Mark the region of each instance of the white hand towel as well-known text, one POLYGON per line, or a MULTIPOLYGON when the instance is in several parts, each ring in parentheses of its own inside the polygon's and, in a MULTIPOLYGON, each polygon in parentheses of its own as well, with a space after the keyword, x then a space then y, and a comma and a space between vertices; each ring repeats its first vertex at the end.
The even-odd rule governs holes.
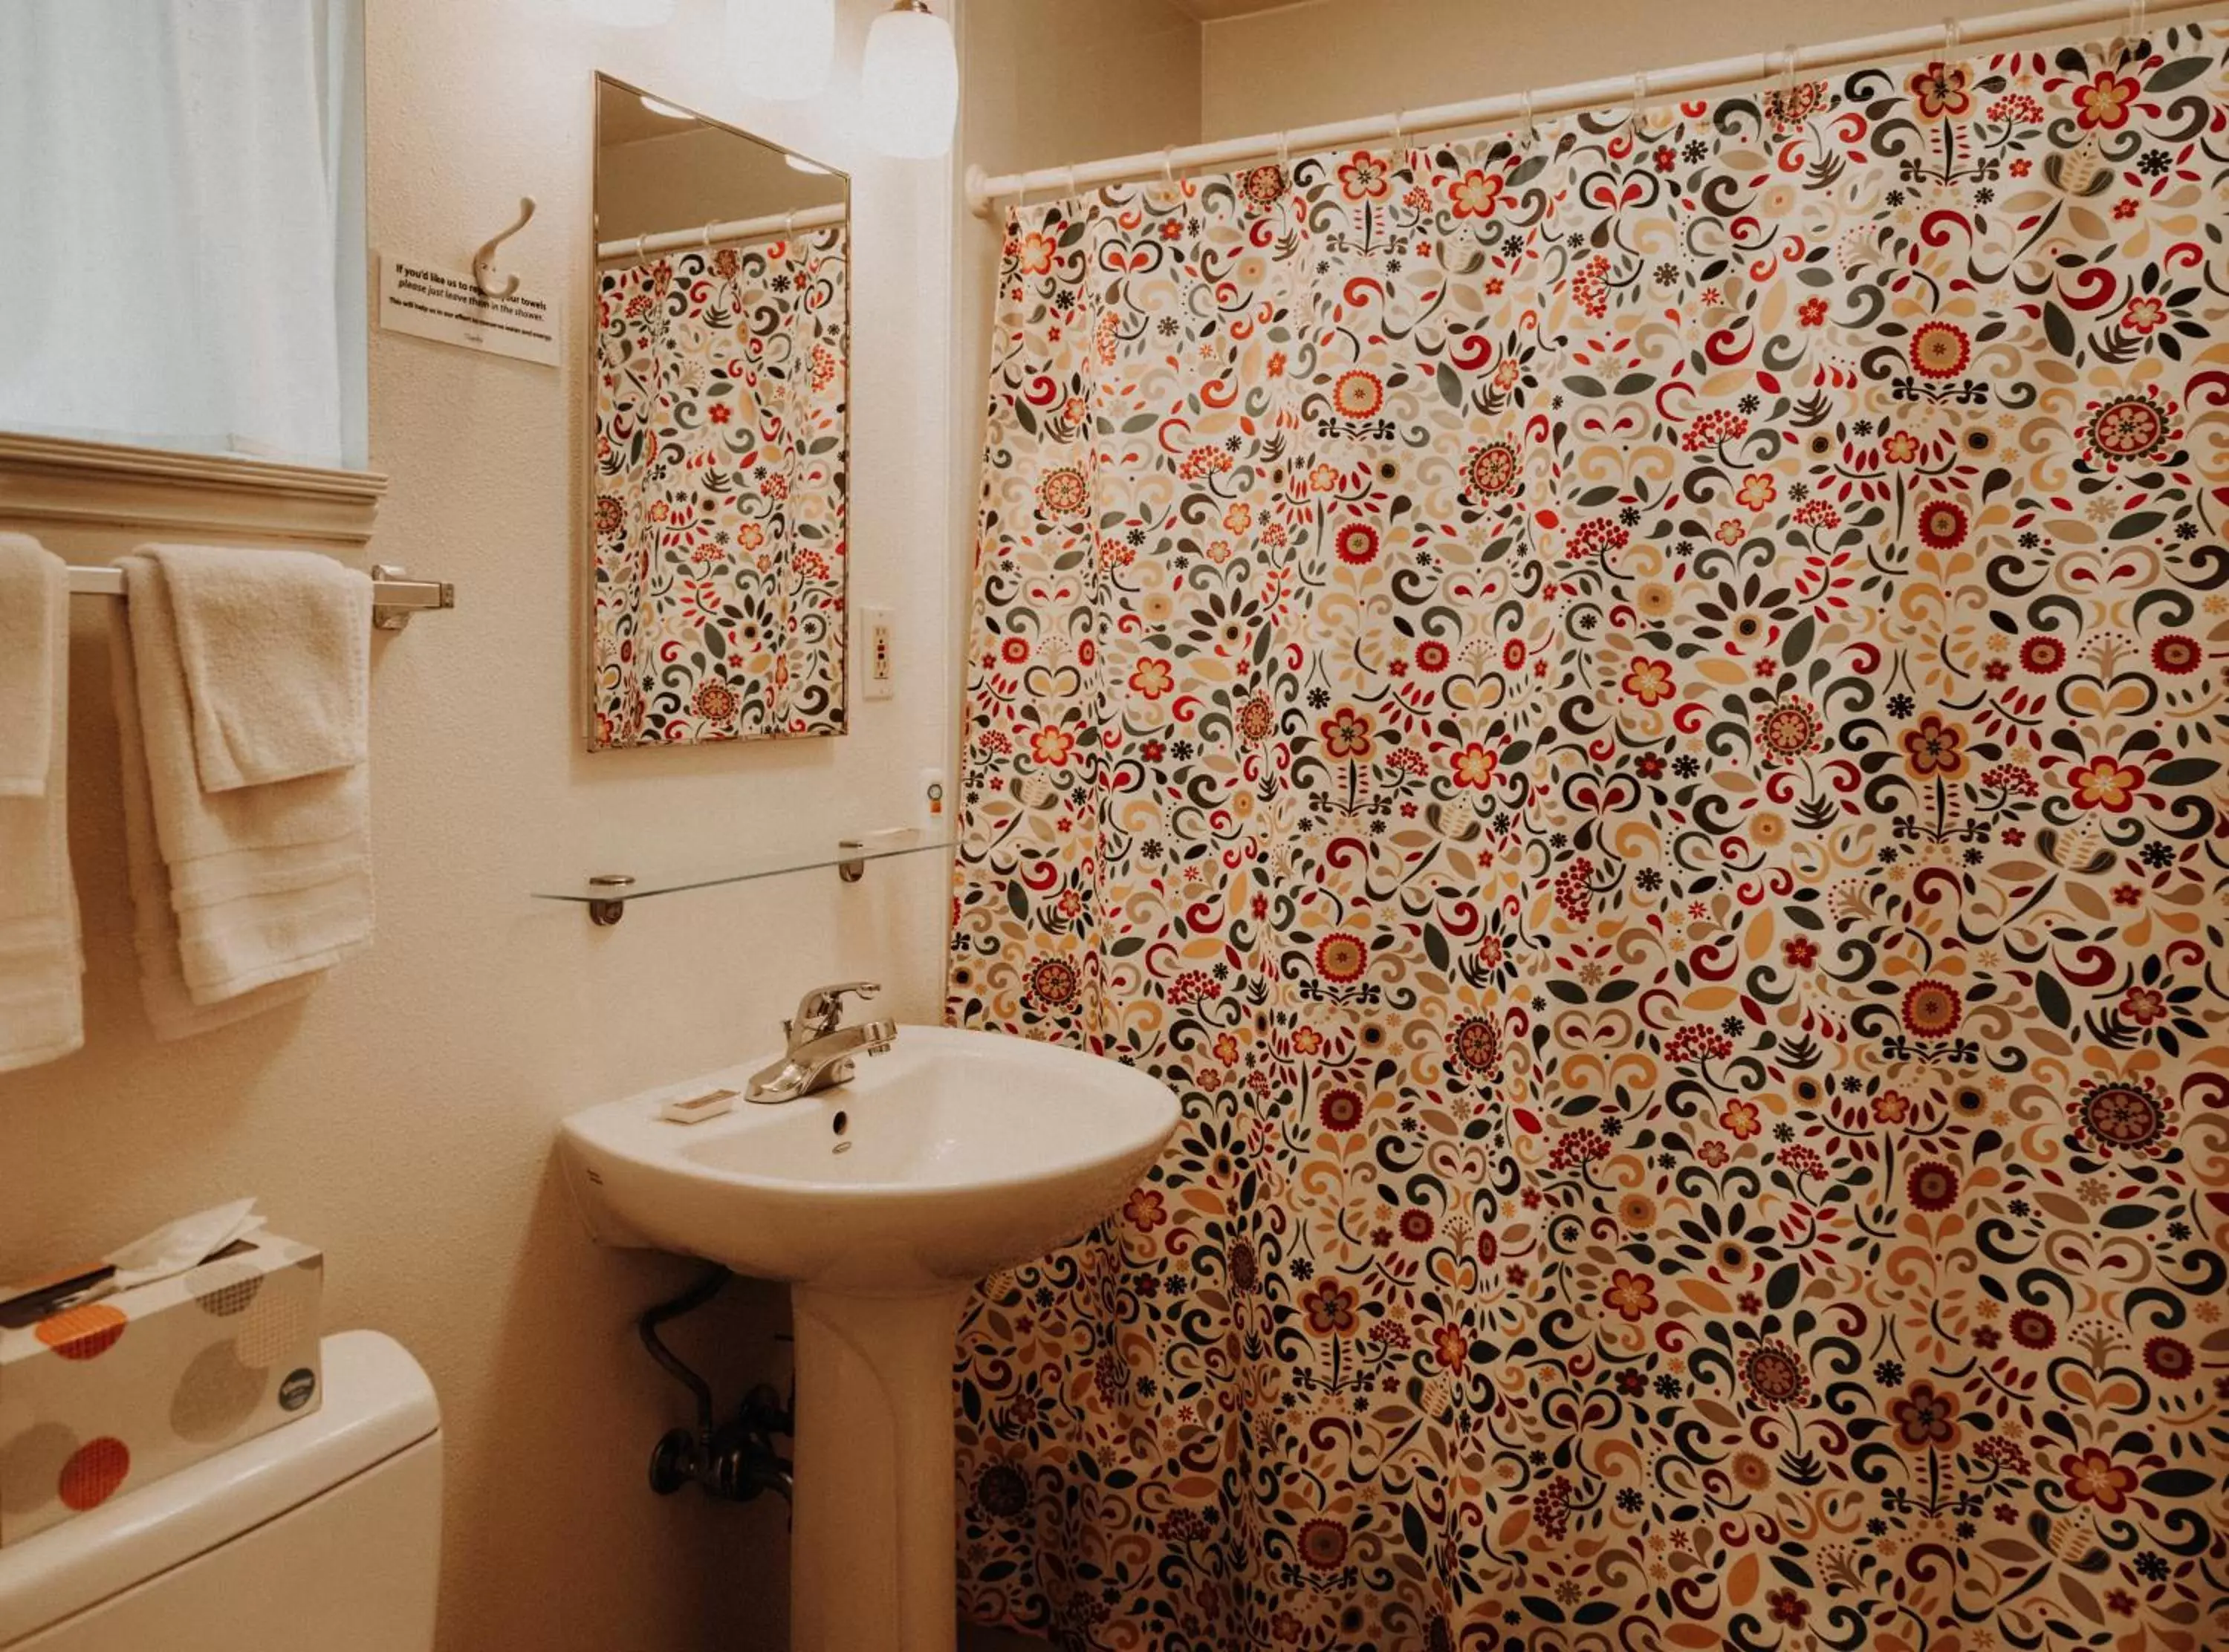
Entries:
POLYGON ((29 776, 37 783, 27 790, 0 791, 0 1073, 38 1064, 70 1053, 82 1046, 81 944, 67 836, 68 584, 66 566, 29 539, 0 535, 0 668, 4 668, 8 699, 0 704, 0 772, 29 776))
MULTIPOLYGON (((205 1006, 330 966, 370 943, 372 897, 368 837, 369 788, 367 764, 270 784, 209 792, 202 784, 196 759, 191 702, 177 641, 176 616, 163 567, 151 554, 138 550, 124 559, 129 631, 150 805, 177 925, 181 974, 192 1002, 205 1006)), ((265 638, 264 647, 286 648, 288 638, 265 638)))
POLYGON ((122 759, 121 781, 128 884, 135 912, 134 944, 139 964, 142 999, 157 1039, 177 1040, 231 1025, 285 1002, 304 997, 324 976, 322 970, 300 974, 206 1006, 195 1003, 183 976, 177 919, 170 902, 170 880, 157 843, 138 708, 138 690, 125 605, 110 605, 110 650, 112 689, 122 759))
POLYGON ((53 678, 50 640, 52 584, 59 577, 67 597, 67 568, 35 540, 19 534, 0 534, 0 797, 37 797, 45 794, 50 765, 50 698, 53 678))
POLYGON ((219 792, 265 784, 362 765, 368 759, 369 653, 372 596, 369 577, 314 552, 152 544, 140 548, 159 563, 171 599, 177 647, 191 712, 195 757, 203 791, 219 792))

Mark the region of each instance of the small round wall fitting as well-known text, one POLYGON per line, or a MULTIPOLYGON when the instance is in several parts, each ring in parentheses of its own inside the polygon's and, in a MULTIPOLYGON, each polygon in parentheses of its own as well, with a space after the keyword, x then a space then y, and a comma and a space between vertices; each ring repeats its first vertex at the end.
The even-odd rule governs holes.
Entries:
POLYGON ((591 900, 588 904, 591 922, 599 926, 613 926, 620 922, 626 910, 626 900, 623 892, 634 885, 637 880, 631 874, 607 874, 593 875, 587 881, 592 889, 614 891, 611 896, 591 900))

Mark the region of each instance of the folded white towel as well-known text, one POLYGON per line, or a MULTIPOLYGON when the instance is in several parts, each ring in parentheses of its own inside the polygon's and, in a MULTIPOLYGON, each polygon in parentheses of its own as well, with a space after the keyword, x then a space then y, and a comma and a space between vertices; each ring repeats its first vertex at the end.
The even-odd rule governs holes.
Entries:
POLYGON ((67 595, 67 568, 35 540, 18 534, 0 534, 0 797, 38 797, 45 793, 50 765, 51 688, 53 679, 50 647, 51 586, 60 578, 67 595))
POLYGON ((368 758, 369 624, 373 597, 369 576, 314 552, 152 544, 140 548, 160 565, 171 602, 177 648, 191 713, 195 758, 203 791, 216 792, 279 782, 364 764, 368 758))
POLYGON ((27 537, 0 535, 0 669, 4 669, 7 700, 0 704, 0 769, 29 777, 16 788, 0 791, 0 1073, 35 1065, 72 1053, 82 1046, 81 943, 67 836, 68 583, 66 566, 27 537))
MULTIPOLYGON (((177 927, 180 970, 188 995, 196 1006, 222 1002, 263 986, 328 968, 370 942, 373 908, 368 836, 368 764, 222 791, 203 789, 196 761, 192 706, 177 638, 177 618, 164 567, 144 549, 124 558, 128 627, 139 719, 138 751, 125 752, 125 765, 144 764, 150 809, 177 927)), ((272 636, 262 645, 284 650, 289 639, 272 636)))
POLYGON ((128 884, 135 914, 134 943, 139 965, 142 999, 157 1040, 170 1041, 208 1032, 246 1019, 279 1004, 304 997, 324 976, 322 970, 305 973, 206 1006, 195 1003, 183 976, 178 922, 170 901, 169 877, 157 843, 138 708, 138 690, 125 605, 110 605, 110 651, 112 691, 123 758, 121 780, 128 884))

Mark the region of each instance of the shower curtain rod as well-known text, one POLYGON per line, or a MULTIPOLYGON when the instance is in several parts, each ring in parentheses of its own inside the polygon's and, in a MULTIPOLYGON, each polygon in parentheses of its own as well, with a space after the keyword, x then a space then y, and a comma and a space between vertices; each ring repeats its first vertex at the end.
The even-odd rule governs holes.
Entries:
POLYGON ((999 198, 1063 186, 1070 192, 1090 187, 1308 151, 1621 104, 1809 71, 1906 58, 1928 50, 1955 54, 1959 47, 2123 19, 2131 35, 2142 35, 2147 15, 2219 6, 2219 0, 2071 0, 1930 28, 1909 29, 1853 40, 1739 56, 1623 78, 1604 78, 1526 93, 1510 94, 1052 168, 991 177, 975 165, 967 170, 967 191, 970 209, 986 218, 999 198))
POLYGON ((837 203, 786 214, 774 214, 750 219, 712 222, 700 227, 652 234, 598 243, 597 259, 601 260, 710 246, 724 242, 825 227, 846 221, 849 205, 837 203))

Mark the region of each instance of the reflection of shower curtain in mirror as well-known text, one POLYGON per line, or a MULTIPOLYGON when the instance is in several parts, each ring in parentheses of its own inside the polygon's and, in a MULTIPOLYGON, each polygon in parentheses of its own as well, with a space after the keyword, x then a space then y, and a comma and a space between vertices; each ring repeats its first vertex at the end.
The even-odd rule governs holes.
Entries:
POLYGON ((781 239, 679 252, 601 271, 594 477, 594 743, 601 747, 836 733, 845 729, 848 227, 840 224, 781 239))
POLYGON ((1187 1116, 1156 1170, 1092 1239, 991 1280, 963 1326, 959 1406, 965 1605, 1095 1652, 1815 1652, 2229 1648, 2222 1477, 2229 1463, 2229 144, 2223 34, 2156 22, 2145 44, 2022 50, 1560 122, 1537 133, 1332 155, 1022 208, 1005 239, 977 560, 949 1013, 959 1022, 1083 1045, 1166 1079, 1187 1116))

